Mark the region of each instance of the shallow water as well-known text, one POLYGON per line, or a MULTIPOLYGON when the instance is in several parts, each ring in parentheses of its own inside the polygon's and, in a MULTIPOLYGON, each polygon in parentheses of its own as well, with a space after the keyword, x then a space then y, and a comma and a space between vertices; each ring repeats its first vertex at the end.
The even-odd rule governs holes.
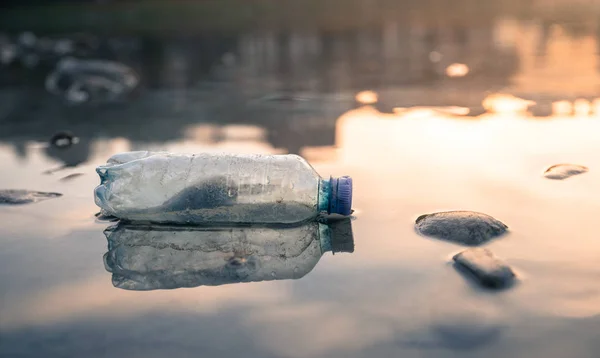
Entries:
MULTIPOLYGON (((478 88, 474 82, 407 85, 357 84, 337 90, 304 90, 305 100, 274 100, 264 97, 275 90, 270 86, 253 87, 260 70, 235 79, 201 80, 192 88, 147 88, 135 102, 110 107, 68 107, 31 84, 25 87, 8 86, 0 90, 0 189, 23 189, 64 194, 60 198, 19 206, 0 206, 0 356, 89 357, 197 357, 415 357, 592 357, 599 351, 600 313, 600 244, 596 226, 600 203, 600 141, 600 116, 580 110, 563 114, 564 105, 552 105, 552 101, 579 97, 592 98, 598 79, 593 34, 573 39, 555 29, 549 36, 546 64, 535 64, 529 41, 544 33, 540 24, 504 20, 496 29, 509 38, 515 27, 525 35, 515 41, 522 66, 507 78, 503 90, 537 102, 528 113, 520 110, 522 103, 505 97, 486 102, 486 114, 480 102, 493 85, 478 88), (224 151, 250 153, 300 153, 324 176, 352 175, 354 182, 354 253, 325 254, 310 273, 300 279, 140 292, 115 288, 102 260, 108 245, 102 230, 114 223, 96 221, 92 190, 100 182, 93 170, 113 154, 130 150, 163 150, 183 152, 224 151), (418 235, 413 226, 419 215, 446 210, 470 210, 490 215, 508 225, 509 233, 484 245, 513 268, 518 280, 513 287, 498 292, 481 289, 452 267, 452 256, 464 249, 459 245, 418 235), (563 181, 545 179, 546 168, 563 162, 586 166, 590 171, 563 181), (46 146, 44 141, 60 130, 70 130, 82 140, 66 151, 46 146), (470 116, 420 106, 468 106, 470 116), (356 105, 354 97, 360 89, 374 91, 358 98, 372 105, 356 105), (81 172, 67 181, 60 179, 81 172), (393 112, 395 106, 409 109, 393 112)), ((295 85, 303 81, 285 78, 295 85)))

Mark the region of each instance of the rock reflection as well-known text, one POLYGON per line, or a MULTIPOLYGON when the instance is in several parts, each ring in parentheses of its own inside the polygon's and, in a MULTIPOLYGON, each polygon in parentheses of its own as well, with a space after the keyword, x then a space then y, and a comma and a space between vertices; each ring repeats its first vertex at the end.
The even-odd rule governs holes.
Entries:
POLYGON ((105 233, 108 243, 108 251, 104 256, 105 269, 112 274, 112 283, 117 288, 139 291, 204 286, 216 286, 235 283, 293 279, 301 278, 312 270, 325 252, 353 252, 354 246, 350 219, 325 223, 312 222, 292 227, 206 227, 144 226, 122 223, 106 228, 105 233))

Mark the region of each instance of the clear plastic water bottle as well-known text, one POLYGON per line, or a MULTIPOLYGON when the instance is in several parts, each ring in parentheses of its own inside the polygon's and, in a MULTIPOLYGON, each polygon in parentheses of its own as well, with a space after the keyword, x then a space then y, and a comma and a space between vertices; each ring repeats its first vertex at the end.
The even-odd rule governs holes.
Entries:
POLYGON ((105 214, 133 221, 146 221, 158 223, 203 224, 248 223, 297 223, 312 219, 321 213, 349 215, 351 211, 352 197, 352 179, 347 177, 324 179, 302 158, 296 155, 250 155, 228 154, 178 154, 147 152, 130 152, 116 155, 110 158, 106 164, 95 169, 101 178, 101 183, 95 190, 95 201, 105 214))
POLYGON ((154 225, 146 226, 120 223, 105 230, 109 250, 104 256, 105 269, 112 274, 112 282, 115 287, 128 290, 149 290, 204 286, 213 286, 236 283, 291 279, 298 279, 309 273, 316 265, 324 253, 354 252, 354 245, 350 218, 328 224, 324 224, 313 221, 290 227, 193 227, 154 225))

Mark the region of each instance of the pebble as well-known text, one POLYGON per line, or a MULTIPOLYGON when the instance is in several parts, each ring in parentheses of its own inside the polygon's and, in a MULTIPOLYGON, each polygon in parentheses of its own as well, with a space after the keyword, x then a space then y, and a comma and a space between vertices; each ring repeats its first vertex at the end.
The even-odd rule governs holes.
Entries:
POLYGON ((79 142, 79 138, 75 137, 71 132, 63 131, 65 132, 59 132, 53 135, 51 139, 50 138, 50 142, 54 147, 61 148, 65 148, 69 147, 74 144, 76 144, 79 142))
POLYGON ((33 203, 62 196, 63 195, 59 193, 49 192, 43 192, 23 190, 0 190, 0 205, 4 204, 9 205, 17 205, 33 203))
POLYGON ((501 288, 509 286, 513 281, 515 274, 509 266, 496 257, 488 250, 484 248, 470 248, 454 256, 453 259, 458 266, 465 269, 472 274, 475 279, 483 286, 491 288, 501 288))
POLYGON ((423 215, 417 218, 415 225, 417 232, 423 235, 454 242, 464 245, 471 246, 477 246, 506 233, 508 227, 503 223, 496 219, 488 215, 482 213, 466 211, 449 211, 423 215))
POLYGON ((547 179, 560 180, 566 179, 570 177, 588 172, 589 170, 587 167, 579 165, 567 164, 559 164, 549 167, 544 173, 544 175, 547 179))

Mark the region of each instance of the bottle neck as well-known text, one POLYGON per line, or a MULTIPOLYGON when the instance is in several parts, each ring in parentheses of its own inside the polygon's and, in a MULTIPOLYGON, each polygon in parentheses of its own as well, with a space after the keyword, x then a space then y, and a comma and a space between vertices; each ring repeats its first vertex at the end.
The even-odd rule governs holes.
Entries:
POLYGON ((325 179, 321 178, 319 183, 318 204, 318 211, 321 213, 325 212, 328 213, 330 212, 331 186, 331 179, 325 179))

